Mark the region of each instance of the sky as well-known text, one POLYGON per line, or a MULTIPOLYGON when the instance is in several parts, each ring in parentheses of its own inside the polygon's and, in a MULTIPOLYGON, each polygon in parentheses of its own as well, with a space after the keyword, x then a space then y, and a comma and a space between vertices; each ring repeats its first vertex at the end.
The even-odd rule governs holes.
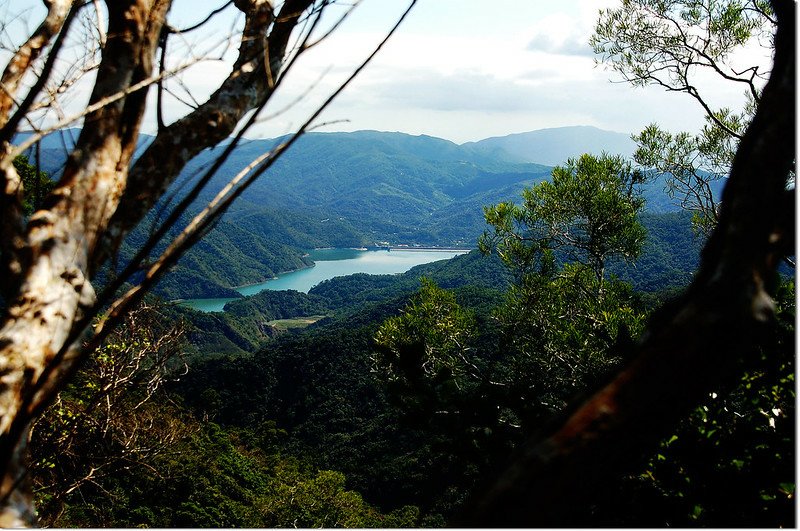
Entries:
MULTIPOLYGON (((628 134, 638 132, 653 121, 672 131, 697 131, 704 121, 700 105, 685 94, 667 93, 657 87, 635 88, 619 81, 619 76, 597 62, 587 43, 600 9, 618 5, 620 0, 419 0, 406 21, 373 61, 319 119, 321 131, 348 131, 366 129, 438 136, 458 143, 551 127, 587 125, 628 134)), ((372 50, 409 4, 406 0, 363 0, 333 35, 301 57, 249 137, 273 137, 292 132, 372 50)), ((228 73, 236 47, 235 42, 223 55, 219 46, 235 21, 232 7, 205 32, 188 34, 172 49, 207 57, 181 74, 181 82, 192 89, 193 98, 202 102, 228 73), (223 60, 208 60, 209 53, 223 56, 223 60)), ((224 0, 175 0, 169 17, 172 25, 180 28, 195 23, 224 0)), ((714 105, 740 108, 743 98, 739 87, 711 80, 705 86, 714 105)), ((186 112, 188 108, 174 100, 165 111, 169 121, 186 112)), ((154 130, 154 115, 148 114, 144 131, 154 130)), ((15 6, 30 0, 13 0, 15 6)))

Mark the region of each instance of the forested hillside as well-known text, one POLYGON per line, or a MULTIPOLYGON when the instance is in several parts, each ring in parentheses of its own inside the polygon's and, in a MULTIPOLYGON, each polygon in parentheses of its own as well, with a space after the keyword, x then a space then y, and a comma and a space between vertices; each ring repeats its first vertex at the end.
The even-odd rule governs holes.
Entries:
MULTIPOLYGON (((572 393, 592 387, 624 360, 624 350, 652 309, 669 300, 692 280, 704 239, 692 227, 692 214, 675 208, 659 176, 642 176, 635 195, 642 237, 634 258, 610 255, 602 271, 608 286, 599 290, 569 247, 553 247, 550 262, 532 256, 474 251, 452 259, 418 266, 401 275, 353 275, 326 280, 306 293, 266 290, 247 298, 229 288, 311 265, 306 248, 372 245, 376 240, 433 245, 477 245, 480 235, 505 226, 487 206, 508 201, 509 208, 532 208, 522 191, 550 186, 551 168, 516 161, 496 143, 463 147, 439 139, 384 133, 309 135, 300 158, 288 156, 271 181, 253 189, 167 276, 157 292, 166 297, 234 297, 220 313, 206 313, 152 301, 157 317, 138 318, 98 362, 99 375, 86 373, 88 394, 76 386, 62 395, 62 407, 37 440, 37 482, 46 493, 50 467, 75 477, 82 499, 68 491, 41 498, 44 522, 60 525, 235 526, 259 525, 440 526, 460 511, 470 492, 549 416, 565 407, 572 393), (91 397, 94 386, 108 385, 103 367, 141 344, 165 355, 159 364, 129 367, 152 387, 117 397, 118 416, 70 421, 91 397), (129 457, 125 435, 108 441, 92 425, 121 426, 142 413, 152 420, 133 435, 144 444, 129 457), (168 323, 180 323, 173 347, 138 337, 168 323), (87 427, 82 439, 63 437, 72 421, 87 427), (79 475, 98 465, 110 471, 88 481, 79 475), (584 352, 585 359, 561 360, 565 352, 584 352), (144 462, 146 468, 125 468, 126 458, 144 462), (114 511, 102 510, 103 498, 114 496, 114 511), (529 357, 540 349, 557 357, 529 357)), ((664 446, 643 471, 651 480, 631 475, 592 517, 610 525, 645 525, 657 520, 668 525, 733 522, 699 492, 674 484, 674 475, 697 459, 706 441, 731 449, 734 456, 696 469, 696 473, 717 482, 708 467, 754 471, 756 467, 778 467, 789 455, 786 417, 774 417, 781 429, 764 432, 751 413, 735 405, 740 421, 722 434, 704 429, 693 416, 664 446), (736 440, 759 436, 779 451, 774 458, 737 452, 736 440), (674 445, 675 438, 703 441, 695 447, 674 445)), ((785 314, 773 348, 782 353, 742 385, 774 390, 787 408, 785 351, 790 313, 785 314)), ((787 521, 783 482, 768 481, 738 503, 770 511, 776 522, 787 521), (772 498, 760 506, 756 499, 767 491, 772 498)), ((160 220, 156 208, 123 244, 118 259, 123 264, 160 220)), ((695 414, 722 423, 729 406, 709 405, 695 414)), ((251 142, 226 173, 264 148, 263 142, 251 142)), ((593 215, 611 215, 608 202, 593 215)))
MULTIPOLYGON (((560 128, 460 145, 439 138, 372 131, 349 133, 313 133, 305 136, 270 172, 251 187, 207 236, 189 251, 176 268, 157 286, 157 293, 169 299, 238 296, 231 287, 263 281, 281 273, 310 265, 303 257, 307 249, 318 247, 358 247, 385 240, 394 244, 472 247, 485 228, 482 206, 519 197, 522 188, 549 178, 551 167, 535 163, 538 159, 585 152, 587 142, 597 151, 617 152, 625 135, 588 128, 560 128)), ((202 153, 189 164, 162 203, 149 214, 123 244, 117 264, 124 264, 158 223, 169 204, 175 204, 223 146, 202 153)), ((275 146, 281 139, 249 141, 235 151, 197 199, 197 205, 206 203, 229 178, 254 158, 275 146)), ((64 131, 62 141, 56 136, 48 137, 40 150, 43 168, 55 175, 63 163, 61 142, 69 146, 78 131, 64 131)), ((664 179, 655 177, 643 189, 650 213, 674 212, 679 207, 664 193, 664 179)), ((188 213, 167 232, 173 235, 188 222, 188 213)), ((146 146, 150 139, 144 135, 139 144, 146 146)))

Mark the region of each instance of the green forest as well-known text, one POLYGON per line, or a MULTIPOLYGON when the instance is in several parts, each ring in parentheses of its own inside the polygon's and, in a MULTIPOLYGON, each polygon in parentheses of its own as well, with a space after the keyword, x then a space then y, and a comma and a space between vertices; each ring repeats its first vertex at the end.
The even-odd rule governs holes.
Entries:
MULTIPOLYGON (((202 313, 152 298, 135 311, 93 357, 33 430, 34 481, 41 523, 48 526, 187 527, 437 527, 448 522, 516 447, 625 361, 626 353, 653 311, 688 284, 702 244, 689 213, 647 214, 636 184, 645 177, 620 158, 584 156, 554 170, 552 180, 525 190, 521 204, 502 203, 485 208, 487 229, 476 251, 450 260, 419 266, 402 275, 353 275, 325 281, 306 293, 270 290, 229 303, 222 313, 202 313), (310 316, 313 324, 281 329, 273 323, 310 316), (566 231, 559 243, 543 225, 550 222, 566 231)), ((780 526, 794 522, 794 282, 785 274, 780 281, 777 318, 751 369, 736 384, 713 393, 661 441, 657 451, 572 520, 587 526, 780 526)))
MULTIPOLYGON (((796 527, 796 510, 795 4, 757 0, 626 0, 596 13, 587 51, 627 86, 652 86, 699 104, 703 114, 700 129, 679 132, 655 122, 629 136, 589 126, 555 127, 458 144, 435 136, 378 131, 320 132, 319 115, 373 58, 370 54, 295 133, 271 139, 245 138, 296 59, 325 40, 350 16, 351 5, 321 38, 330 1, 227 2, 194 27, 169 24, 170 1, 73 2, 46 2, 47 17, 28 39, 6 47, 11 58, 0 79, 0 413, 0 527, 113 528, 764 527, 796 527), (268 289, 246 296, 237 289, 315 266, 313 250, 461 249, 464 254, 390 274, 355 273, 323 280, 306 291, 268 289), (234 52, 233 71, 203 103, 196 101, 168 57, 168 48, 228 9, 241 16, 219 58, 234 52), (95 89, 80 120, 63 120, 59 97, 96 69, 95 89), (739 110, 717 105, 694 81, 703 68, 746 96, 739 110), (772 70, 734 67, 733 56, 758 45, 772 57, 772 70), (189 110, 178 121, 165 120, 163 99, 173 97, 189 110), (154 134, 138 134, 149 108, 146 87, 155 95, 154 134), (184 299, 227 300, 222 311, 195 311, 184 299), (83 62, 60 73, 65 55, 89 42, 83 62), (57 113, 57 126, 46 132, 36 113, 57 113)), ((388 40, 416 4, 414 0, 385 36, 388 40)))

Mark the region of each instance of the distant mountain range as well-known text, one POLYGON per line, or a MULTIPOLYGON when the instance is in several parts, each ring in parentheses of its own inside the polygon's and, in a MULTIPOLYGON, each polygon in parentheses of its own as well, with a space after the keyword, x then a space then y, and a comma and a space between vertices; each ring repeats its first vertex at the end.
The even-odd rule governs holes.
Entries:
MULTIPOLYGON (((162 292, 169 297, 198 297, 208 294, 220 295, 232 286, 264 280, 283 270, 304 266, 303 251, 312 247, 369 245, 377 241, 407 244, 472 247, 485 228, 482 207, 502 201, 518 201, 523 188, 549 178, 553 166, 586 152, 631 155, 635 145, 626 135, 590 127, 564 127, 491 138, 459 145, 441 138, 375 131, 306 134, 257 181, 239 199, 211 234, 187 254, 171 277, 162 284, 162 292)), ((197 205, 204 204, 234 175, 257 156, 271 149, 283 139, 246 140, 235 150, 197 200, 197 205)), ((221 151, 224 146, 206 150, 190 162, 165 197, 180 198, 221 151)), ((78 131, 65 131, 65 140, 54 135, 41 141, 43 168, 57 174, 64 159, 64 144, 70 146, 78 131)), ((676 209, 663 192, 663 183, 655 182, 644 192, 651 212, 668 212, 676 209)), ((124 260, 134 242, 141 241, 154 220, 154 213, 132 234, 122 252, 124 260)), ((151 138, 143 135, 141 141, 142 149, 151 138)))
POLYGON ((533 162, 552 166, 564 164, 568 158, 575 158, 585 153, 598 155, 604 152, 613 155, 632 156, 636 146, 629 135, 603 130, 589 126, 573 126, 569 127, 552 128, 489 138, 480 141, 463 144, 463 147, 470 148, 479 152, 496 156, 519 162, 533 162))

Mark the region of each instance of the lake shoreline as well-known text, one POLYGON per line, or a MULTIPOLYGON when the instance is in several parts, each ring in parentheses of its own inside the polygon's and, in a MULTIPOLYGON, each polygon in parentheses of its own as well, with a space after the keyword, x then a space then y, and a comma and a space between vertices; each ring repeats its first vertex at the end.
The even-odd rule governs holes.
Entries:
MULTIPOLYGON (((447 252, 451 251, 455 252, 470 251, 477 249, 474 247, 463 247, 449 246, 445 247, 433 246, 414 246, 402 244, 397 245, 379 246, 345 247, 341 248, 333 247, 315 247, 312 251, 324 251, 340 249, 344 249, 356 251, 378 251, 382 250, 397 251, 436 251, 447 252)), ((302 256, 311 256, 307 253, 302 256)))
POLYGON ((472 249, 404 247, 395 247, 391 249, 376 248, 372 250, 366 250, 347 248, 329 248, 310 251, 312 265, 283 273, 268 280, 234 288, 241 296, 235 299, 219 298, 186 299, 171 301, 200 311, 213 312, 224 311, 224 305, 231 301, 254 295, 265 290, 292 290, 307 293, 316 285, 328 279, 359 273, 374 274, 401 274, 418 265, 434 261, 450 259, 459 255, 469 253, 472 249))
MULTIPOLYGON (((427 247, 407 246, 399 243, 397 246, 379 247, 375 246, 371 247, 350 247, 344 248, 349 250, 370 252, 383 250, 405 252, 465 252, 469 252, 475 249, 466 247, 447 247, 425 246, 427 247)), ((276 280, 283 275, 293 273, 315 267, 316 263, 312 259, 312 264, 302 267, 279 272, 275 275, 267 279, 241 285, 231 287, 230 289, 236 290, 262 284, 270 280, 276 280)), ((334 250, 338 248, 334 247, 315 247, 312 251, 319 251, 334 250)), ((304 258, 311 256, 310 253, 306 253, 301 256, 304 258)), ((169 302, 177 302, 185 299, 176 299, 169 302)))
MULTIPOLYGON (((265 282, 278 279, 281 276, 287 274, 296 272, 301 271, 315 267, 316 264, 312 261, 312 265, 307 265, 302 267, 279 272, 275 275, 269 278, 251 283, 243 284, 244 285, 233 286, 231 289, 238 291, 241 288, 245 288, 262 284, 265 282)), ((310 255, 307 252, 304 256, 305 257, 310 255)))

